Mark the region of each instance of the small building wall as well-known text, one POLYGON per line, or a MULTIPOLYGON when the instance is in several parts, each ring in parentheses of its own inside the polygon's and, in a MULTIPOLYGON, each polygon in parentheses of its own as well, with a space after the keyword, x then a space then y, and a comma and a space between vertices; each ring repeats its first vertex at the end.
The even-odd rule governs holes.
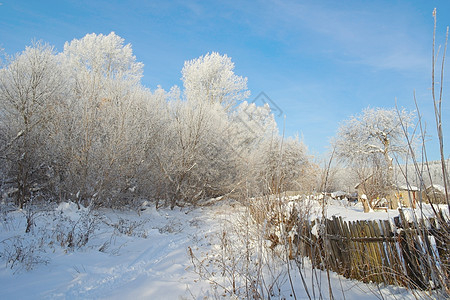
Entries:
POLYGON ((394 192, 394 196, 400 204, 404 207, 409 207, 416 208, 417 194, 418 192, 414 190, 407 190, 401 189, 394 192))

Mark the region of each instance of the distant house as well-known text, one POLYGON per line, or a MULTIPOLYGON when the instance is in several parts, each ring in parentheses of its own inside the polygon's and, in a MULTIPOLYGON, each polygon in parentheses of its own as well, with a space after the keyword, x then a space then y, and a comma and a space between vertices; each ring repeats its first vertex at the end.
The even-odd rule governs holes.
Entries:
POLYGON ((416 206, 416 202, 419 195, 419 188, 409 185, 403 185, 395 186, 394 184, 394 189, 393 193, 395 198, 402 206, 415 208, 416 206))
POLYGON ((381 188, 375 184, 377 183, 372 181, 372 176, 369 177, 354 187, 358 191, 359 200, 361 201, 360 197, 364 194, 369 198, 370 205, 374 208, 381 207, 386 207, 392 209, 396 209, 400 205, 404 207, 416 207, 416 202, 419 196, 419 190, 417 187, 409 185, 392 185, 390 189, 385 186, 381 188), (384 191, 384 195, 380 195, 380 191, 384 191))
POLYGON ((445 204, 447 203, 445 193, 445 188, 440 185, 435 184, 428 186, 422 195, 423 199, 427 202, 431 202, 434 204, 445 204))

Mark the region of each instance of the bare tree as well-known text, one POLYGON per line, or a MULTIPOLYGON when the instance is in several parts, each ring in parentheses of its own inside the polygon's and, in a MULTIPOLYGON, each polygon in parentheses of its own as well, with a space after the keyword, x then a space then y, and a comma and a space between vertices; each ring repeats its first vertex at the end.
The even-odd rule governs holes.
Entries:
MULTIPOLYGON (((376 189, 380 193, 371 195, 372 199, 385 196, 392 187, 393 181, 393 154, 401 154, 406 150, 401 124, 402 123, 409 127, 413 118, 411 113, 403 110, 397 114, 396 109, 366 108, 361 115, 351 117, 340 126, 335 143, 336 143, 336 154, 343 160, 359 169, 360 177, 361 182, 368 185, 377 184, 376 189), (368 166, 370 170, 369 173, 364 172, 368 166)), ((394 208, 397 206, 395 201, 390 201, 390 207, 394 208)))

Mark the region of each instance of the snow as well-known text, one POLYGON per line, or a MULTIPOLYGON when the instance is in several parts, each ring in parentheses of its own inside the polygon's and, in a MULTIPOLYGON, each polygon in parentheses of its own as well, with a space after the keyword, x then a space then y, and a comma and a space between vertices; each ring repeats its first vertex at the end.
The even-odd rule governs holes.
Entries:
POLYGON ((445 194, 445 187, 441 185, 435 184, 431 185, 426 189, 430 189, 433 188, 438 191, 442 193, 443 194, 445 194))
POLYGON ((331 219, 334 216, 338 217, 339 215, 345 221, 370 220, 387 220, 399 215, 397 210, 377 211, 373 211, 369 213, 364 213, 364 209, 361 203, 356 203, 358 204, 345 206, 343 205, 331 205, 327 206, 327 218, 331 219))
MULTIPOLYGON (((108 299, 122 299, 134 297, 141 299, 178 299, 178 295, 185 295, 187 286, 193 285, 196 274, 185 271, 192 266, 185 252, 199 234, 207 233, 212 227, 205 225, 209 222, 207 209, 198 209, 187 213, 183 211, 157 210, 153 208, 142 212, 141 217, 135 212, 102 211, 102 222, 86 246, 72 251, 67 251, 57 247, 54 249, 46 248, 44 255, 49 262, 35 267, 32 271, 12 270, 2 264, 0 271, 0 298, 5 299, 17 298, 22 299, 50 298, 79 299, 103 298, 108 299), (106 223, 115 224, 118 219, 127 220, 128 224, 146 222, 130 236, 120 234, 106 223), (104 252, 98 251, 104 243, 110 241, 104 252), (204 226, 199 230, 199 223, 204 226)), ((9 221, 14 230, 3 230, 0 236, 0 242, 12 236, 23 235, 25 224, 22 213, 15 213, 14 219, 9 221)), ((81 215, 75 203, 61 203, 54 212, 62 213, 72 219, 81 215)), ((37 234, 37 227, 48 228, 56 224, 48 224, 38 216, 34 230, 37 234)), ((53 218, 56 214, 48 213, 45 218, 53 218)), ((6 245, 2 243, 0 250, 6 245)))
MULTIPOLYGON (((203 299, 215 296, 211 283, 203 279, 195 272, 188 253, 188 246, 201 258, 204 253, 219 249, 217 238, 227 225, 237 224, 239 218, 245 213, 245 209, 237 203, 223 201, 210 206, 187 209, 156 209, 150 205, 143 211, 120 211, 108 209, 93 212, 86 208, 79 210, 75 203, 61 203, 58 207, 39 212, 34 215, 35 224, 30 233, 25 233, 27 211, 17 210, 1 210, 0 253, 5 254, 5 250, 11 249, 11 240, 18 239, 31 243, 41 243, 42 249, 33 253, 41 258, 40 263, 34 264, 32 269, 28 271, 23 267, 12 267, 6 263, 4 255, 0 258, 0 299, 203 299), (73 236, 80 236, 87 228, 95 228, 86 245, 72 248, 60 245, 55 232, 62 232, 64 228, 75 228, 73 236)), ((345 299, 379 299, 378 287, 349 280, 331 272, 331 283, 336 299, 340 299, 345 292, 345 299)), ((327 216, 339 215, 348 221, 363 218, 389 218, 395 215, 393 211, 364 214, 360 206, 346 206, 337 200, 327 207, 327 216)), ((404 289, 396 287, 380 287, 383 296, 414 300, 414 296, 404 289)), ((305 261, 306 282, 312 282, 313 276, 322 282, 325 297, 328 292, 326 273, 318 270, 313 271, 305 261)), ((297 299, 306 299, 307 295, 298 272, 292 272, 297 299)), ((289 298, 290 287, 287 278, 280 287, 281 294, 289 298)), ((232 230, 226 230, 227 234, 233 235, 232 230)), ((315 207, 315 212, 320 213, 319 207, 315 207)), ((236 230, 237 237, 242 233, 236 230)))
MULTIPOLYGON (((372 211, 369 213, 365 213, 361 202, 353 203, 344 198, 345 199, 340 200, 328 198, 326 201, 325 210, 325 214, 326 218, 331 219, 334 217, 341 217, 345 221, 370 220, 392 220, 399 215, 399 211, 395 209, 389 209, 377 211, 372 211)), ((315 199, 309 198, 302 200, 298 198, 290 197, 291 201, 287 203, 287 208, 290 212, 295 205, 308 207, 310 211, 309 219, 313 220, 317 218, 321 219, 323 215, 322 208, 322 203, 323 195, 318 195, 315 199)), ((402 210, 407 220, 411 221, 415 218, 419 218, 422 214, 426 217, 431 217, 435 214, 430 204, 422 204, 422 212, 419 207, 414 209, 403 207, 402 210)), ((436 208, 442 210, 444 215, 449 216, 448 207, 447 205, 435 205, 436 208)), ((367 198, 364 194, 360 198, 367 198)))
POLYGON ((417 187, 412 185, 404 185, 406 184, 402 185, 397 186, 397 187, 399 190, 412 191, 419 191, 421 190, 417 187))
POLYGON ((331 196, 332 198, 345 197, 348 193, 342 191, 339 191, 331 193, 331 196))

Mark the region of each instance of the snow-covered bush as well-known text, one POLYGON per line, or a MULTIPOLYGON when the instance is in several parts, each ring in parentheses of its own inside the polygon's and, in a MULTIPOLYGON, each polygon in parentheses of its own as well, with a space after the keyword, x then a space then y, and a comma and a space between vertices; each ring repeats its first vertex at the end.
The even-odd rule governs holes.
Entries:
POLYGON ((201 279, 211 283, 213 294, 217 297, 229 297, 233 299, 269 299, 273 297, 279 297, 287 291, 278 289, 288 281, 286 266, 283 260, 268 248, 270 242, 266 240, 263 233, 256 230, 261 228, 252 221, 249 215, 242 214, 236 219, 230 220, 223 224, 223 229, 210 238, 212 245, 210 251, 203 252, 199 249, 188 247, 188 253, 195 271, 201 279))
POLYGON ((66 215, 63 211, 57 216, 56 226, 53 229, 52 238, 53 242, 57 243, 59 246, 67 251, 72 251, 76 249, 84 247, 88 242, 91 236, 97 228, 100 221, 99 217, 95 214, 91 208, 83 208, 75 213, 66 215))
POLYGON ((48 260, 45 256, 45 252, 42 247, 42 240, 31 239, 18 236, 14 236, 10 238, 0 242, 0 258, 5 261, 7 267, 14 270, 14 272, 27 271, 31 270, 38 265, 43 264, 47 264, 48 260))

